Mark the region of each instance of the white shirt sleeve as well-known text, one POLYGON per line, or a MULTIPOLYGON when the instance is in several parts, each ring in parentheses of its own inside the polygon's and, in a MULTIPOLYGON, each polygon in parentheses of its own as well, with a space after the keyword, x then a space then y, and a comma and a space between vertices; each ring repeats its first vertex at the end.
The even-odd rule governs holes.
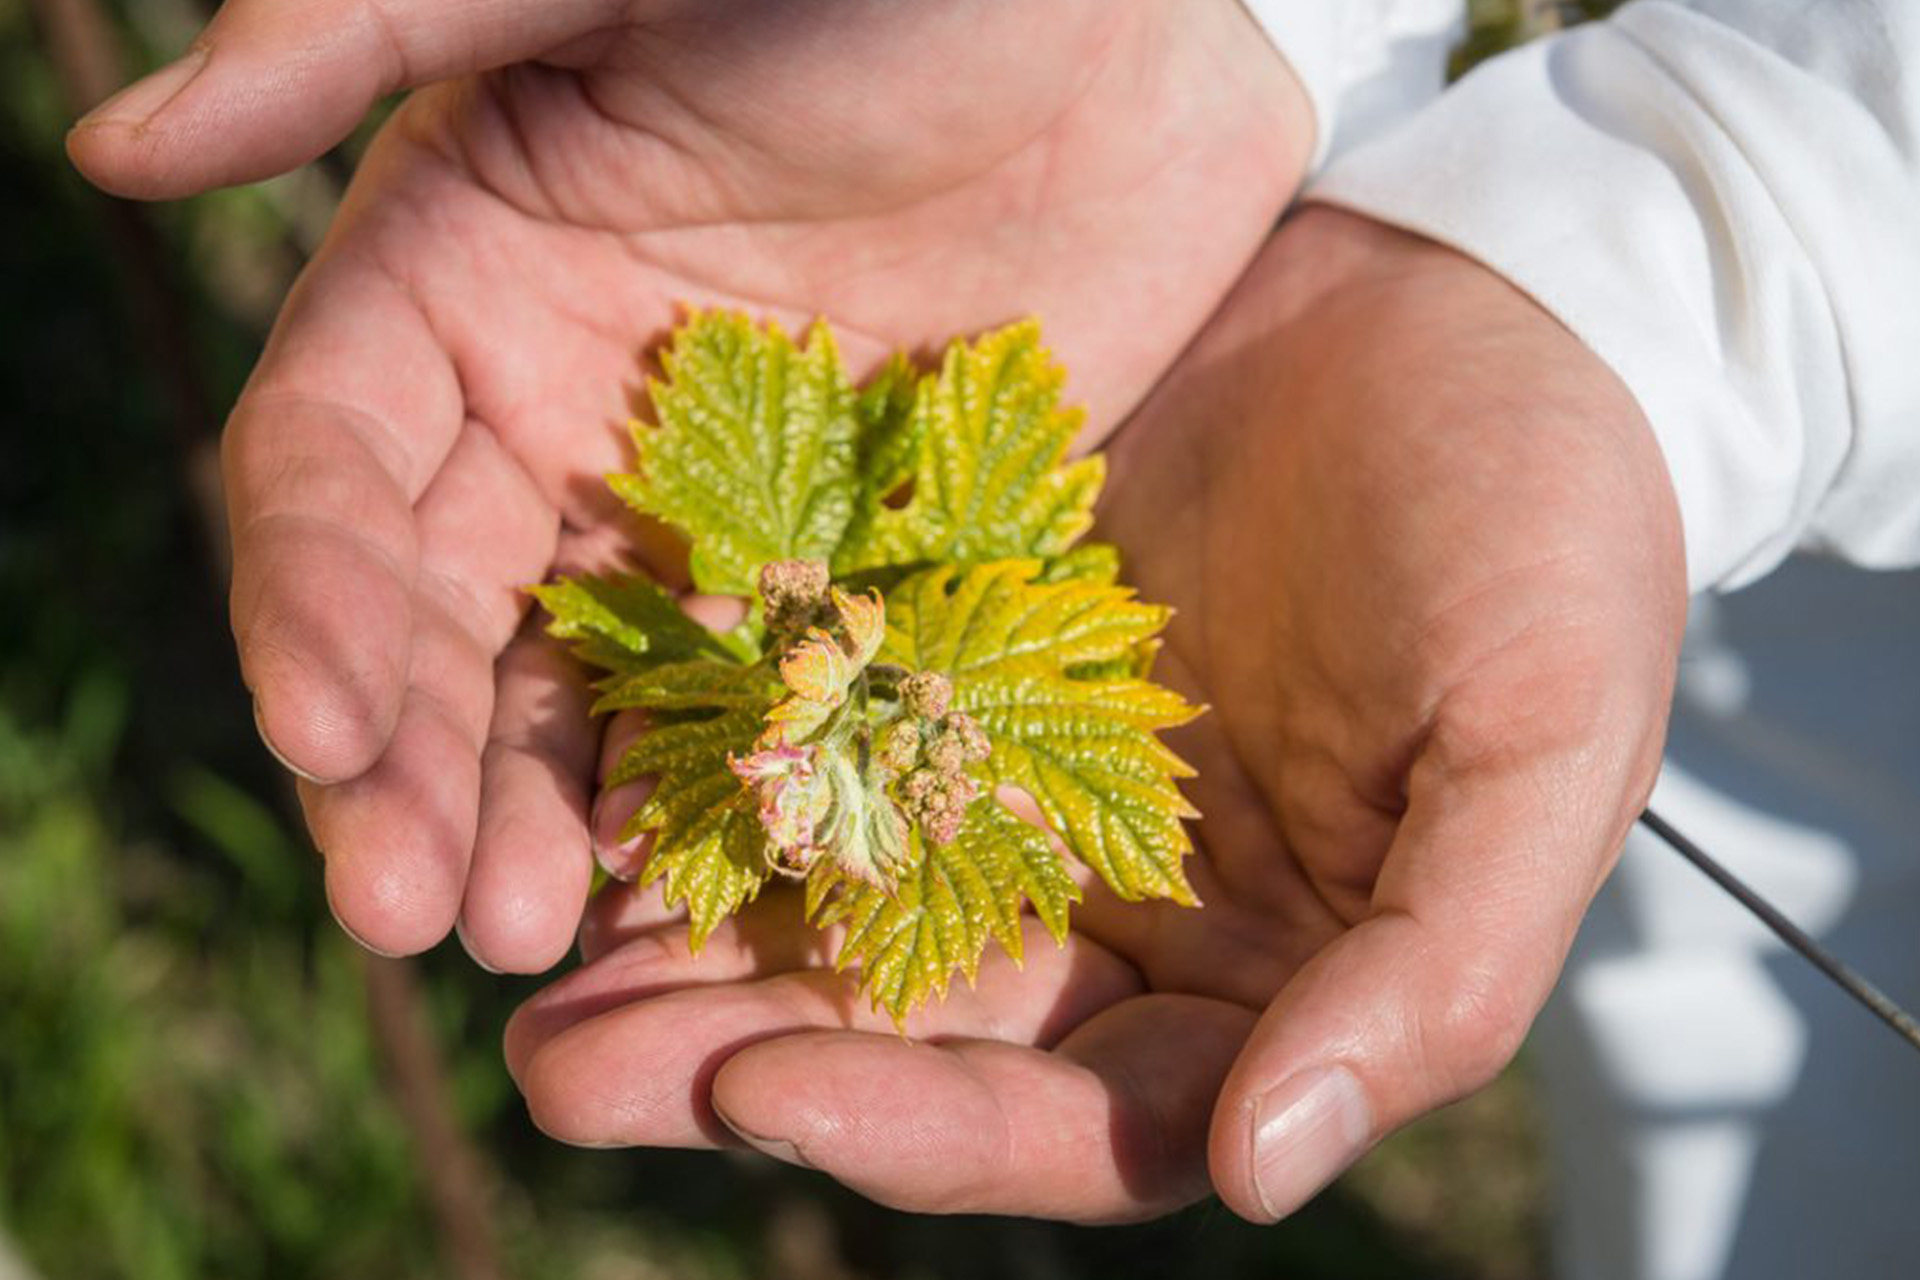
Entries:
POLYGON ((1611 365, 1633 392, 1661 442, 1682 510, 1693 587, 1737 586, 1764 574, 1797 546, 1830 551, 1871 567, 1920 563, 1920 0, 1637 0, 1612 17, 1494 58, 1400 127, 1335 158, 1308 194, 1428 236, 1477 258, 1530 294, 1611 365))
POLYGON ((1465 34, 1466 0, 1243 0, 1298 77, 1316 116, 1316 147, 1311 166, 1317 169, 1328 157, 1381 130, 1429 102, 1443 89, 1449 53, 1465 34))

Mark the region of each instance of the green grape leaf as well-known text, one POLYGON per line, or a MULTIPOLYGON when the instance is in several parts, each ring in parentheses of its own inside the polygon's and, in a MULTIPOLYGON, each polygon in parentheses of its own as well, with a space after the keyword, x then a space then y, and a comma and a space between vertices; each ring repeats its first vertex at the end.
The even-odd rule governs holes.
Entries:
POLYGON ((1081 580, 1103 585, 1112 585, 1118 582, 1121 568, 1119 550, 1111 544, 1096 542, 1079 543, 1063 554, 1048 561, 1036 580, 1047 583, 1081 580))
POLYGON ((891 894, 842 875, 828 862, 817 863, 808 885, 808 912, 820 925, 845 924, 846 932, 835 961, 837 969, 860 966, 861 982, 875 1008, 885 1009, 899 1026, 910 1009, 933 995, 944 996, 956 968, 972 982, 988 938, 996 940, 1017 961, 1022 957, 1021 907, 1029 902, 1057 941, 1065 941, 1070 906, 1082 897, 1044 832, 1022 821, 996 802, 975 802, 955 839, 942 846, 914 831, 911 870, 902 876, 891 894))
POLYGON ((529 589, 550 614, 549 634, 572 643, 577 658, 618 678, 643 673, 661 665, 692 659, 751 660, 755 654, 732 637, 710 632, 685 614, 671 595, 647 579, 632 575, 564 577, 529 589))
MULTIPOLYGON (((690 540, 692 579, 702 592, 751 596, 760 566, 782 559, 826 560, 833 555, 851 516, 859 483, 858 439, 863 420, 828 326, 814 325, 800 348, 776 325, 758 326, 741 314, 696 312, 676 332, 661 361, 666 377, 648 384, 657 426, 634 425, 638 470, 609 478, 614 491, 640 512, 669 521, 690 540)), ((869 422, 888 417, 876 407, 869 422)))
POLYGON ((1021 959, 1023 913, 1031 909, 1060 942, 1080 891, 1057 850, 1063 842, 1122 897, 1196 902, 1181 864, 1192 846, 1182 820, 1196 815, 1176 784, 1192 770, 1155 736, 1201 710, 1147 678, 1169 611, 1134 600, 1113 547, 1082 542, 1105 473, 1100 458, 1067 460, 1082 415, 1060 405, 1063 377, 1030 321, 949 346, 937 371, 921 374, 901 355, 855 390, 823 321, 800 343, 737 314, 693 313, 662 356, 663 379, 649 383, 655 425, 635 424, 636 470, 609 481, 636 510, 671 522, 689 541, 694 585, 705 592, 754 597, 770 564, 765 614, 722 636, 691 622, 668 593, 636 577, 562 579, 535 591, 554 617, 548 629, 603 672, 595 712, 646 709, 652 722, 602 785, 653 775, 659 783, 623 833, 655 835, 643 882, 663 881, 668 903, 686 903, 694 949, 778 869, 807 875, 806 916, 844 930, 837 965, 857 969, 870 999, 900 1023, 915 1005, 946 992, 956 970, 972 982, 989 941, 1021 959), (1051 831, 1021 821, 993 792, 1012 787, 1032 796, 1051 831))
POLYGON ((783 691, 778 679, 767 666, 701 658, 665 664, 603 682, 604 691, 593 708, 595 714, 633 708, 675 711, 707 709, 746 709, 762 714, 783 691))
POLYGON ((860 426, 857 453, 860 482, 869 510, 911 480, 926 421, 914 413, 919 377, 911 362, 902 354, 895 354, 859 393, 855 407, 860 426))
POLYGON ((848 524, 842 534, 840 548, 864 545, 872 535, 872 527, 890 497, 911 481, 923 440, 925 421, 914 412, 919 376, 909 359, 898 353, 860 391, 855 406, 859 429, 856 447, 858 485, 848 524))
POLYGON ((1029 320, 947 348, 940 372, 920 380, 906 432, 918 447, 909 498, 896 509, 883 501, 899 484, 862 488, 858 514, 832 561, 837 575, 879 566, 947 562, 970 563, 1013 557, 1052 557, 1064 553, 1092 524, 1092 507, 1104 479, 1104 463, 1097 455, 1068 463, 1065 456, 1084 415, 1059 403, 1064 373, 1041 344, 1038 326, 1029 320))
POLYGON ((1201 711, 1171 691, 1132 674, 1109 674, 1104 664, 1136 657, 1166 623, 1171 611, 1134 600, 1130 589, 1080 580, 1040 583, 1038 561, 1006 561, 964 569, 943 565, 904 581, 887 599, 888 633, 880 661, 945 673, 954 685, 953 706, 977 719, 993 745, 983 771, 994 784, 1017 787, 1029 793, 1069 848, 1125 900, 1161 897, 1196 904, 1180 863, 1192 846, 1181 819, 1198 816, 1175 784, 1193 770, 1154 735, 1186 722, 1201 711))
POLYGON ((608 790, 645 775, 659 775, 656 788, 622 831, 623 840, 647 831, 655 832, 654 848, 640 876, 644 885, 663 879, 667 904, 685 902, 689 915, 689 947, 697 952, 714 927, 754 898, 770 872, 766 831, 757 816, 752 798, 729 767, 729 757, 751 753, 770 697, 757 707, 738 707, 717 716, 658 725, 639 737, 610 773, 604 785, 608 790))

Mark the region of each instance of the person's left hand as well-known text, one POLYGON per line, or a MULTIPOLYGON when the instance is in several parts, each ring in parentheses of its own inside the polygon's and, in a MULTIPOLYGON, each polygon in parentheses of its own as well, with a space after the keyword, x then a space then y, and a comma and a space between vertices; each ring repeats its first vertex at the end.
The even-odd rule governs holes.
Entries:
POLYGON ((1281 231, 1213 322, 1119 438, 1104 523, 1145 597, 1177 605, 1160 672, 1214 709, 1175 744, 1196 764, 1202 855, 1190 871, 1205 908, 1120 903, 1093 883, 1063 949, 1031 926, 1024 973, 999 955, 983 963, 978 983, 914 1014, 902 1040, 832 970, 792 891, 774 889, 689 957, 684 926, 654 898, 616 885, 592 910, 581 943, 590 963, 528 1002, 508 1029, 506 1055, 538 1124, 571 1143, 691 1146, 746 1142, 898 1207, 1112 1221, 1160 1213, 1214 1190, 1249 1219, 1283 1217, 1387 1132, 1489 1081, 1517 1049, 1655 776, 1684 613, 1684 569, 1673 497, 1653 438, 1624 386, 1553 319, 1481 266, 1445 249, 1330 210, 1311 209, 1281 231))
POLYGON ((639 528, 602 479, 633 464, 628 419, 645 350, 690 306, 741 309, 797 328, 826 315, 857 378, 889 356, 1037 313, 1089 406, 1089 436, 1109 431, 1172 362, 1251 257, 1293 192, 1313 143, 1305 93, 1237 0, 913 0, 534 0, 228 0, 190 54, 104 105, 75 128, 69 147, 84 173, 120 194, 167 197, 277 173, 333 145, 380 94, 416 85, 371 145, 324 244, 291 296, 222 440, 233 555, 232 627, 263 739, 295 771, 336 917, 358 940, 389 955, 427 949, 455 928, 475 959, 496 970, 543 971, 568 953, 591 883, 589 800, 600 743, 581 672, 527 617, 526 584, 634 552, 661 579, 684 586, 684 551, 658 526, 639 528))

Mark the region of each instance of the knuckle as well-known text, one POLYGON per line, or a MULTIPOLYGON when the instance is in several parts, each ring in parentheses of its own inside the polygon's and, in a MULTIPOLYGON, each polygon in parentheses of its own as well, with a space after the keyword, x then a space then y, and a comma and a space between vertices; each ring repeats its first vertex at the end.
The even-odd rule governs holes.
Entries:
POLYGON ((1513 1060, 1523 1043, 1535 1011, 1530 1000, 1492 968, 1481 966, 1454 975, 1455 979, 1431 1007, 1432 1011, 1419 1022, 1418 1057, 1434 1090, 1450 1099, 1462 1097, 1489 1085, 1513 1060))

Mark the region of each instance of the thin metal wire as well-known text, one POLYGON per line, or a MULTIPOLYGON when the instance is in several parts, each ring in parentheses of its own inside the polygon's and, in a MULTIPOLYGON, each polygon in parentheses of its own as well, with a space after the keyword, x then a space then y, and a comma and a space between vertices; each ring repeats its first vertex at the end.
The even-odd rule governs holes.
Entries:
POLYGON ((1897 1033, 1914 1048, 1920 1051, 1920 1021, 1873 984, 1815 941, 1778 910, 1650 808, 1641 814, 1640 822, 1741 903, 1781 939, 1897 1033))

